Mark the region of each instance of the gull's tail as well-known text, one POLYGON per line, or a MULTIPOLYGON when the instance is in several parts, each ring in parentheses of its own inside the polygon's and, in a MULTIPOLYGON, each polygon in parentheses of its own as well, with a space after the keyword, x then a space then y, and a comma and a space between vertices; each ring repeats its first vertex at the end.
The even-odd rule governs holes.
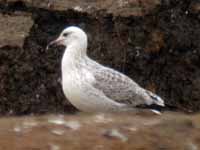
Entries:
POLYGON ((161 115, 161 111, 160 113, 161 107, 165 107, 164 100, 157 95, 153 93, 152 92, 145 89, 141 88, 142 89, 137 91, 140 91, 140 95, 142 99, 141 104, 137 105, 137 107, 145 109, 151 109, 149 110, 156 114, 161 115))
POLYGON ((155 94, 150 91, 146 90, 147 94, 149 95, 152 100, 152 104, 154 104, 164 107, 165 106, 164 101, 164 100, 159 97, 159 96, 155 94))
MULTIPOLYGON (((153 93, 150 91, 146 90, 147 95, 148 95, 150 100, 147 100, 149 101, 147 102, 151 105, 155 105, 154 104, 158 106, 165 107, 165 104, 163 99, 157 95, 153 93), (149 102, 150 101, 150 103, 149 102)), ((153 108, 149 110, 153 111, 152 112, 158 115, 161 115, 161 113, 159 109, 161 108, 153 108)))

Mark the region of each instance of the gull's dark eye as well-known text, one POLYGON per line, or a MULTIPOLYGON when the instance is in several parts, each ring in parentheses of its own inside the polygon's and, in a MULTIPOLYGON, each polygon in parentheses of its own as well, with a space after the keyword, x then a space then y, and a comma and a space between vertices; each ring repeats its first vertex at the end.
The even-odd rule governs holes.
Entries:
POLYGON ((64 33, 63 36, 66 37, 68 36, 68 33, 64 33))

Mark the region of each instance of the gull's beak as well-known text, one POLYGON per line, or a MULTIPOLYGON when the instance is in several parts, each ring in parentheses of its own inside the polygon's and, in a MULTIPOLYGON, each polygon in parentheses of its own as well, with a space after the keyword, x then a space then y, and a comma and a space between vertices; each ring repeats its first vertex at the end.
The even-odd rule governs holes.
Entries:
POLYGON ((62 45, 62 43, 64 39, 60 38, 57 39, 53 41, 52 41, 47 45, 46 50, 48 50, 50 46, 55 45, 62 45))

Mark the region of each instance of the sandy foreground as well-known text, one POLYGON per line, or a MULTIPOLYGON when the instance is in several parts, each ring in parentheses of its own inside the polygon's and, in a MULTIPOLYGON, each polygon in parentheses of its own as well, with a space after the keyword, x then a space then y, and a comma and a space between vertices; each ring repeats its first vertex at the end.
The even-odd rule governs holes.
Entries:
POLYGON ((130 113, 118 114, 92 114, 80 113, 73 115, 52 115, 38 116, 20 117, 0 118, 0 149, 5 150, 52 150, 77 149, 75 150, 83 149, 102 150, 119 149, 128 150, 126 149, 153 150, 195 150, 199 149, 200 143, 200 115, 186 115, 175 113, 167 112, 160 116, 147 113, 137 114, 130 113))

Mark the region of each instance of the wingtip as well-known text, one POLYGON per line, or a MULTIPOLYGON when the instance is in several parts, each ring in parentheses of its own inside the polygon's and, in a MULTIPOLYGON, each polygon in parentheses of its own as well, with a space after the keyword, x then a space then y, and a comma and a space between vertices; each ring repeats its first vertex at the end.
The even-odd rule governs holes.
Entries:
POLYGON ((158 101, 157 99, 155 103, 160 106, 165 107, 165 104, 163 100, 162 99, 158 99, 158 101))
POLYGON ((160 106, 165 107, 165 105, 164 100, 157 95, 152 93, 153 92, 148 91, 149 95, 152 97, 153 101, 153 103, 160 106))
POLYGON ((155 103, 160 106, 165 107, 165 105, 164 100, 163 100, 159 97, 158 96, 155 103))

